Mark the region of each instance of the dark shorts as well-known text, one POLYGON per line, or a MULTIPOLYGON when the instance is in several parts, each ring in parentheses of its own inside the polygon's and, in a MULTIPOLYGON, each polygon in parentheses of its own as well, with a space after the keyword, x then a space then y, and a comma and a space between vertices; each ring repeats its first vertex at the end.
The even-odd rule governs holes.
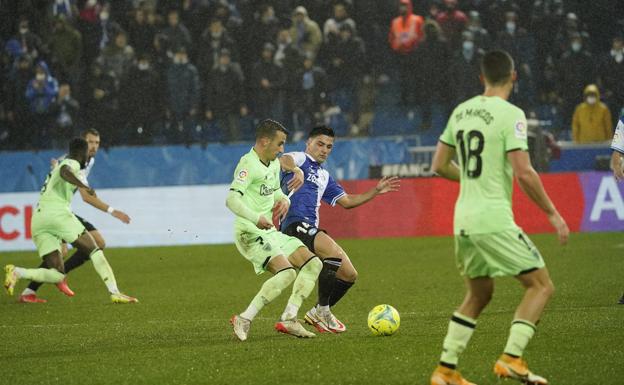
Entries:
POLYGON ((89 222, 83 218, 75 214, 74 214, 76 218, 80 221, 88 232, 95 231, 97 231, 97 229, 89 222))
POLYGON ((314 246, 314 242, 316 235, 320 232, 326 232, 325 230, 319 229, 313 225, 302 221, 292 223, 282 231, 284 234, 295 237, 302 241, 307 248, 313 253, 315 253, 314 246))

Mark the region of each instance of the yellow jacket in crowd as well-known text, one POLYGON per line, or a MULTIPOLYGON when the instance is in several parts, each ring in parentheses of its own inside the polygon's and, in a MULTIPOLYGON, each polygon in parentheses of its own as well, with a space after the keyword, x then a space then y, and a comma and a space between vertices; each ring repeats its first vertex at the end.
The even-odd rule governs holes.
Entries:
POLYGON ((613 126, 611 113, 608 107, 600 101, 600 94, 597 86, 593 84, 586 86, 584 93, 584 101, 577 106, 573 115, 572 128, 572 137, 574 142, 579 143, 601 142, 610 140, 613 135, 613 126))

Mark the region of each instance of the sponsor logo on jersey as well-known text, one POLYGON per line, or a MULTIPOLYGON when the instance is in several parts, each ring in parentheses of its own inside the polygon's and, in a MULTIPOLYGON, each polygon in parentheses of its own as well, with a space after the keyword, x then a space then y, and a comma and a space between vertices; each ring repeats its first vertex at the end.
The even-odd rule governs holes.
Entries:
POLYGON ((307 174, 306 180, 320 187, 321 187, 324 181, 322 177, 318 173, 318 169, 316 169, 311 166, 308 171, 308 176, 307 174))
POLYGON ((270 196, 277 190, 264 184, 262 184, 260 188, 260 195, 265 196, 270 196))
POLYGON ((515 134, 516 138, 521 139, 527 139, 527 130, 526 123, 523 121, 517 121, 515 125, 515 134))

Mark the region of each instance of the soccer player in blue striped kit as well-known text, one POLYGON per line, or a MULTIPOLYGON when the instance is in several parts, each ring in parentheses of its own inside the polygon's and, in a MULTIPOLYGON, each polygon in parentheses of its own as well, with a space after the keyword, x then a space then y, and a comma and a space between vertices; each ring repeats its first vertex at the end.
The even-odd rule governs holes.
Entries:
MULTIPOLYGON (((323 230, 319 228, 319 211, 321 200, 333 206, 337 204, 347 209, 355 208, 369 201, 378 195, 398 190, 400 181, 395 177, 383 177, 374 188, 362 194, 348 194, 339 183, 333 179, 323 165, 333 148, 335 134, 332 128, 324 126, 312 128, 307 141, 305 152, 293 152, 284 154, 280 159, 282 169, 289 170, 300 168, 304 175, 304 185, 291 196, 291 205, 287 214, 281 222, 281 232, 299 238, 312 252, 323 260, 323 268, 319 276, 317 304, 305 314, 305 321, 316 328, 320 332, 342 333, 346 330, 346 326, 329 311, 346 293, 354 283, 357 277, 357 272, 345 251, 323 230)), ((292 174, 287 174, 285 178, 292 177, 292 174)))

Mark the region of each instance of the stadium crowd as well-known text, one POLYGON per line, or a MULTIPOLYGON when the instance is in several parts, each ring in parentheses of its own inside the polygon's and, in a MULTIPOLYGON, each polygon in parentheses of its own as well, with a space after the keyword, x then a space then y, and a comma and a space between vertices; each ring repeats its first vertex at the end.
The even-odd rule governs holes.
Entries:
POLYGON ((624 104, 624 3, 603 0, 375 0, 191 0, 0 0, 0 43, 3 48, 0 63, 0 149, 36 149, 60 146, 71 136, 88 126, 99 130, 109 145, 240 141, 259 119, 272 117, 301 132, 315 123, 331 124, 340 135, 366 135, 384 93, 398 96, 390 99, 408 120, 417 112, 421 117, 418 131, 431 131, 432 110, 447 116, 456 103, 481 91, 478 63, 485 50, 502 47, 515 58, 519 80, 512 99, 533 117, 550 124, 556 136, 582 142, 607 140, 624 104), (601 129, 594 128, 595 115, 605 124, 601 129))

